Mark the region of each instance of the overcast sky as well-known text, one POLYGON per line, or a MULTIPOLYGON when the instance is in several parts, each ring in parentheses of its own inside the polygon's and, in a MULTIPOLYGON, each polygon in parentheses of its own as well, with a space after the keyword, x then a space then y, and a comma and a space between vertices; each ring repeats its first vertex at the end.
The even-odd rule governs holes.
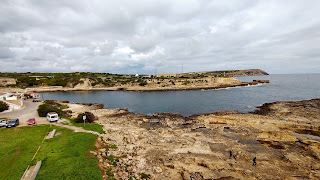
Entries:
POLYGON ((183 67, 185 72, 238 69, 260 68, 270 73, 320 73, 320 0, 314 0, 203 0, 76 0, 72 1, 50 0, 1 0, 0 9, 0 72, 75 72, 80 71, 140 74, 154 74, 156 68, 158 73, 171 72, 180 73, 183 67))

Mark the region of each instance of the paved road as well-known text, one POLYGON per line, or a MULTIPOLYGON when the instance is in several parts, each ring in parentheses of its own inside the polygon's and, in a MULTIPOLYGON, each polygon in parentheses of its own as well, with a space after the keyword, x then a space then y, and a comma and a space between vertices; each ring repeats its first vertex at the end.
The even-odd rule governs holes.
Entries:
POLYGON ((20 124, 20 126, 24 126, 27 125, 27 120, 30 118, 35 118, 37 124, 49 124, 49 122, 43 117, 39 117, 37 111, 39 105, 41 105, 41 102, 32 102, 32 100, 25 100, 24 103, 26 106, 26 108, 19 110, 14 111, 5 113, 1 113, 0 116, 2 118, 6 118, 10 119, 15 118, 19 118, 20 124))

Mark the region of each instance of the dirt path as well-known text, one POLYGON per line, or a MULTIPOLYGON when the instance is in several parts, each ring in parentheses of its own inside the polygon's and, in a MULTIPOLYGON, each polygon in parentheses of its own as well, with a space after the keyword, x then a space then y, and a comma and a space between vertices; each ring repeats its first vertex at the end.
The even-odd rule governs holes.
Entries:
POLYGON ((64 125, 59 123, 55 123, 57 124, 53 124, 60 127, 67 128, 74 131, 75 132, 79 132, 90 133, 96 135, 101 136, 101 134, 97 132, 88 130, 86 130, 80 127, 76 127, 71 125, 64 125))

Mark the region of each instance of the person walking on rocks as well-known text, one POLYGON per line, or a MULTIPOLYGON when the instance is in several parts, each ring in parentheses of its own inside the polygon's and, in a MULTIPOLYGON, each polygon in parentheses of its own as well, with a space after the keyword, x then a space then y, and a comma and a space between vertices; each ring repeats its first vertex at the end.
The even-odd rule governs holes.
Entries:
POLYGON ((229 159, 232 159, 232 151, 230 149, 229 154, 229 159))
POLYGON ((256 157, 254 157, 253 160, 253 166, 256 166, 257 162, 256 164, 256 157))

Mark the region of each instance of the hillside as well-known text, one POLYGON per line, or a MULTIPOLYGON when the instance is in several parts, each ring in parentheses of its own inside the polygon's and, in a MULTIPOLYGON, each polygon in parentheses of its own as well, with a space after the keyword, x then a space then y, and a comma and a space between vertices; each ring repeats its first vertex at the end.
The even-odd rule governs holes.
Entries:
POLYGON ((102 88, 119 87, 123 88, 132 87, 144 87, 159 88, 174 87, 179 89, 187 87, 200 87, 211 86, 221 84, 241 84, 231 77, 236 76, 245 76, 268 75, 265 71, 258 69, 251 69, 249 70, 230 70, 206 72, 194 72, 177 74, 173 73, 166 73, 154 75, 139 75, 121 74, 99 73, 82 72, 68 73, 30 73, 32 72, 24 73, 0 73, 0 79, 4 80, 3 84, 0 81, 0 86, 7 87, 16 87, 20 88, 37 87, 58 86, 66 88, 77 88, 84 89, 93 87, 96 88, 102 88))
POLYGON ((249 69, 245 70, 230 70, 214 71, 208 73, 218 74, 218 75, 222 74, 226 76, 256 76, 265 75, 269 75, 268 73, 260 69, 249 69))

